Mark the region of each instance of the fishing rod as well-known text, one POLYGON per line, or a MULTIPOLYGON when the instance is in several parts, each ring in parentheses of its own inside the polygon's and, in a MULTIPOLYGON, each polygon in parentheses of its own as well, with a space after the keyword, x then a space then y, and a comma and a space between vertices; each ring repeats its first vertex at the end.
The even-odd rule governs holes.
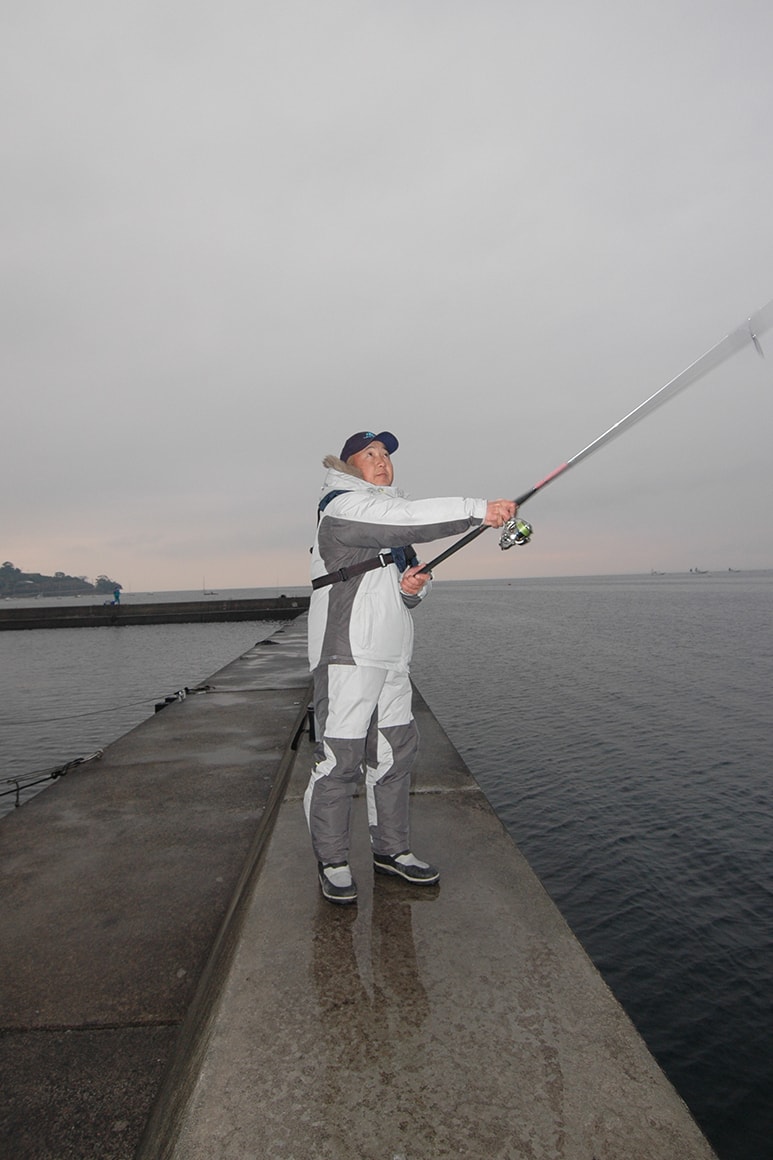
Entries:
MULTIPOLYGON (((773 324, 773 300, 771 300, 666 384, 572 457, 558 467, 514 500, 518 508, 549 484, 651 413, 726 360, 750 342, 760 356, 765 357, 758 337, 773 324)), ((531 525, 517 514, 503 526, 499 543, 502 550, 528 544, 533 530, 531 525)), ((420 571, 429 572, 487 530, 488 525, 480 525, 425 565, 420 571)))

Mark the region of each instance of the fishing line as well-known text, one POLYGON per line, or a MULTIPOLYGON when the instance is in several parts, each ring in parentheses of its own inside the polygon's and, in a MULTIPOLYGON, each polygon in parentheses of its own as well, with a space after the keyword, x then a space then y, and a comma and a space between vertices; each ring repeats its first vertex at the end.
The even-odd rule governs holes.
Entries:
MULTIPOLYGON (((749 317, 675 377, 574 455, 513 501, 520 507, 549 484, 674 397, 680 392, 697 381, 751 342, 758 355, 765 357, 758 337, 773 324, 773 299, 749 317)), ((502 527, 499 543, 502 550, 528 544, 533 530, 530 524, 517 515, 502 527)), ((428 572, 486 531, 488 525, 481 525, 467 534, 424 566, 421 571, 428 572)))

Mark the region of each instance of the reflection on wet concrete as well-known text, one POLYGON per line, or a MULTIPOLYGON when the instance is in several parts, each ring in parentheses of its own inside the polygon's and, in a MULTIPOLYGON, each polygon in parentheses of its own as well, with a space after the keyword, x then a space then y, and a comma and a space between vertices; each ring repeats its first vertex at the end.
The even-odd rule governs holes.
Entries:
POLYGON ((439 888, 414 888, 411 894, 423 890, 424 898, 415 902, 406 899, 404 885, 390 882, 377 882, 370 903, 358 908, 335 908, 320 898, 314 921, 312 971, 321 1015, 338 1049, 342 1041, 342 1020, 352 1029, 345 1038, 350 1049, 355 1038, 386 1051, 395 1035, 404 1035, 409 1028, 419 1028, 430 1010, 427 995, 420 976, 412 926, 412 905, 428 905, 439 894, 439 888))
POLYGON ((316 1089, 319 1155, 353 1155, 364 1145, 355 1143, 360 1130, 353 1125, 358 1119, 373 1120, 378 1108, 392 1107, 398 1120, 404 1120, 414 1099, 410 1075, 427 1055, 427 1036, 423 1028, 431 1007, 422 980, 413 931, 413 907, 432 905, 439 892, 437 886, 426 890, 379 879, 362 900, 358 908, 336 908, 319 898, 311 930, 312 952, 310 964, 317 1004, 318 1053, 325 1061, 322 1081, 316 1089), (351 1109, 351 1115, 330 1116, 330 1108, 351 1109))

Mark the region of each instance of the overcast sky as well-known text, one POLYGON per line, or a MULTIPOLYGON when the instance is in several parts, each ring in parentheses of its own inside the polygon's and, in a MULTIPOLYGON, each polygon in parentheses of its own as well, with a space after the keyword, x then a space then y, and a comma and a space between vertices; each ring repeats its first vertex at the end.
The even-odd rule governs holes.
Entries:
MULTIPOLYGON (((7 0, 0 16, 2 303, 2 558, 30 571, 112 576, 132 591, 305 585, 324 457, 360 428, 391 429, 399 439, 396 482, 411 495, 516 496, 582 448, 773 298, 773 7, 768 0, 533 0, 71 0, 7 0)), ((773 330, 762 361, 748 348, 543 491, 522 511, 536 526, 531 546, 501 553, 491 532, 438 568, 437 578, 536 576, 773 567, 773 330)))

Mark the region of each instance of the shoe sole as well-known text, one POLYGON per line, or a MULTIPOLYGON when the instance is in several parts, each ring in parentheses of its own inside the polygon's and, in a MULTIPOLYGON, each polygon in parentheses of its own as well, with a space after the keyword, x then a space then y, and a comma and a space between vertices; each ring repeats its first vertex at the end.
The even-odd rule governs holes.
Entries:
POLYGON ((324 898, 331 903, 339 905, 350 905, 357 902, 357 894, 342 896, 334 895, 328 892, 320 879, 321 892, 324 898))
POLYGON ((388 866, 380 864, 374 861, 374 869, 376 873, 398 877, 412 885, 429 886, 439 883, 440 874, 438 873, 431 877, 425 877, 419 878, 411 876, 407 870, 402 870, 392 866, 388 866))

